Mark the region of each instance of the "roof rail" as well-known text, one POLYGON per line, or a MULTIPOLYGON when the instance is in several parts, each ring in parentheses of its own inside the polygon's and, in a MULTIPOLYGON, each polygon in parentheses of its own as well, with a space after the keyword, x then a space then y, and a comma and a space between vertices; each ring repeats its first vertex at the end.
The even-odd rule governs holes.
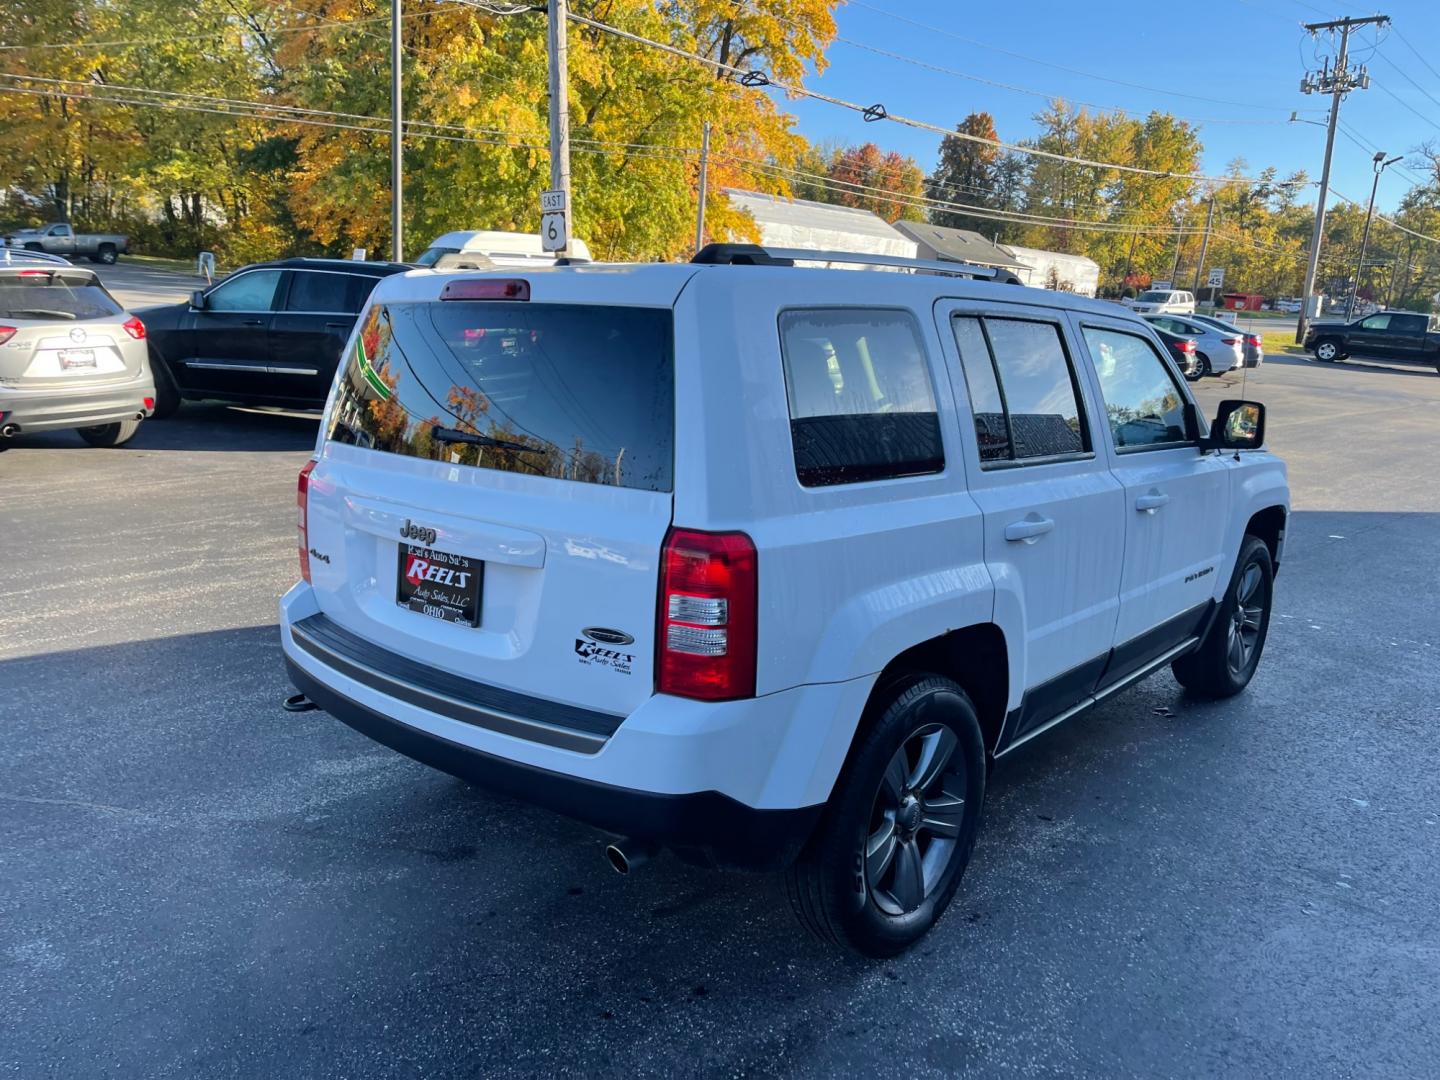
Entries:
POLYGON ((691 261, 696 264, 793 266, 797 261, 839 263, 885 267, 996 281, 1000 283, 1023 284, 1017 276, 1007 270, 959 262, 920 259, 871 253, 795 248, 775 248, 749 244, 728 244, 712 243, 701 249, 691 261))

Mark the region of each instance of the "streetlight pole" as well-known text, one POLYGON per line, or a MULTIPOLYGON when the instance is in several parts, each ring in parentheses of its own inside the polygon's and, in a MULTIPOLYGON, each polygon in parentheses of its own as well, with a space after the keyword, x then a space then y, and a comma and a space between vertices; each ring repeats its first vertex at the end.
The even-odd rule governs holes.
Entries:
POLYGON ((403 262, 402 184, 403 148, 403 120, 401 83, 402 67, 402 0, 392 0, 391 7, 392 24, 391 45, 391 206, 392 228, 391 258, 395 262, 403 262))
POLYGON ((1383 26, 1390 22, 1388 16, 1376 15, 1365 18, 1349 18, 1304 25, 1313 34, 1326 30, 1340 32, 1340 41, 1335 68, 1307 74, 1300 85, 1303 93, 1329 92, 1332 98, 1327 126, 1327 138, 1311 241, 1302 293, 1302 307, 1297 324, 1296 343, 1303 343, 1309 328, 1309 310, 1319 263, 1334 143, 1341 103, 1346 93, 1354 89, 1368 87, 1369 77, 1363 66, 1354 74, 1347 69, 1349 37, 1353 30, 1365 25, 1383 26))
POLYGON ((1385 168, 1403 159, 1400 155, 1385 161, 1385 152, 1377 151, 1373 159, 1374 175, 1360 251, 1353 282, 1346 308, 1345 318, 1347 322, 1351 320, 1358 292, 1360 278, 1363 268, 1372 223, 1379 180, 1385 168))

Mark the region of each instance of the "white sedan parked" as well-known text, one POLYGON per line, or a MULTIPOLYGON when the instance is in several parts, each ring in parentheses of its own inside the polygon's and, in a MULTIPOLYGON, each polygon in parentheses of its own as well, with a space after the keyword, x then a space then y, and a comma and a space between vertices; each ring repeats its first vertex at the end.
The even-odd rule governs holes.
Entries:
POLYGON ((1201 376, 1219 374, 1244 364, 1244 344, 1242 332, 1237 328, 1223 329, 1210 323, 1174 315, 1143 315, 1146 321, 1169 332, 1194 339, 1201 376))

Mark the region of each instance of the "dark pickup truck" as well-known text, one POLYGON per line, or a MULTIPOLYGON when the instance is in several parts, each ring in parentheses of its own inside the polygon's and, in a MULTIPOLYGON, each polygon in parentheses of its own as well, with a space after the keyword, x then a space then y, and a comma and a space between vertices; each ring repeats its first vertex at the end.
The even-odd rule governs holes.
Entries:
POLYGON ((1352 322, 1317 322, 1310 325, 1304 344, 1320 361, 1332 362, 1351 355, 1416 361, 1434 366, 1440 374, 1440 316, 1400 311, 1381 311, 1352 322))

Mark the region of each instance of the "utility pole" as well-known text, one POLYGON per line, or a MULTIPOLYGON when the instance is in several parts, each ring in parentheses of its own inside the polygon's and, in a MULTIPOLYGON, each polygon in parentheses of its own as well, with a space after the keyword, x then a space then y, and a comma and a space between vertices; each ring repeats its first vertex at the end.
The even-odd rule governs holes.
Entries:
MULTIPOLYGON (((568 114, 568 57, 567 42, 568 0, 548 0, 549 105, 550 177, 550 190, 564 192, 568 228, 566 233, 572 232, 575 215, 571 192, 569 119, 568 114)), ((568 240, 563 254, 568 254, 570 247, 568 240)))
POLYGON ((1296 342, 1303 343, 1309 327, 1309 310, 1318 270, 1335 137, 1341 104, 1346 93, 1352 90, 1368 88, 1369 82, 1368 72, 1362 64, 1353 74, 1347 67, 1349 38, 1353 30, 1366 25, 1385 26, 1390 22, 1389 16, 1376 15, 1363 18, 1348 18, 1304 25, 1313 35, 1322 31, 1340 31, 1340 41, 1335 65, 1332 70, 1327 63, 1320 73, 1308 72, 1302 80, 1300 89, 1304 93, 1329 93, 1332 99, 1327 127, 1327 139, 1310 247, 1302 293, 1302 307, 1297 325, 1296 342))
POLYGON ((401 80, 402 70, 402 0, 392 0, 391 7, 392 22, 391 49, 391 169, 392 262, 403 262, 403 233, 402 214, 403 118, 401 80))
POLYGON ((704 245, 704 233, 708 179, 708 165, 710 134, 710 121, 703 122, 702 133, 702 142, 699 167, 698 202, 697 224, 695 248, 697 253, 704 245))
POLYGON ((1201 251, 1197 265, 1192 293, 1198 293, 1208 254, 1208 247, 1210 240, 1214 214, 1216 194, 1213 190, 1209 198, 1201 251))
POLYGON ((1386 160, 1384 151, 1377 151, 1373 158, 1374 178, 1362 239, 1362 243, 1352 286, 1347 302, 1345 317, 1347 323, 1352 318, 1365 258, 1372 223, 1379 180, 1385 168, 1401 160, 1403 156, 1399 156, 1386 160))

